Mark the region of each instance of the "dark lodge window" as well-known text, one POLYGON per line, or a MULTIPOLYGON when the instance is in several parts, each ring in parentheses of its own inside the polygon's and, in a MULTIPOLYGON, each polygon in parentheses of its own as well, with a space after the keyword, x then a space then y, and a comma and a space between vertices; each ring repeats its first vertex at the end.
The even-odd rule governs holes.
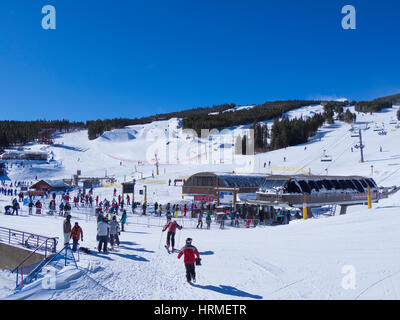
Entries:
POLYGON ((341 187, 341 189, 345 190, 348 189, 352 189, 354 188, 351 183, 347 180, 339 180, 339 183, 341 187))
POLYGON ((309 186, 306 181, 302 180, 298 181, 298 183, 299 183, 301 187, 304 192, 310 194, 311 192, 311 190, 309 186))
POLYGON ((377 188, 377 186, 373 180, 371 179, 366 179, 366 181, 371 188, 377 188))
POLYGON ((316 181, 309 180, 308 183, 312 190, 314 190, 318 192, 319 190, 319 188, 315 182, 316 181))
POLYGON ((360 182, 357 180, 353 179, 352 181, 354 185, 355 185, 358 192, 363 193, 364 191, 364 189, 360 182))
POLYGON ((327 180, 323 180, 321 181, 323 186, 328 190, 330 190, 335 187, 333 185, 331 182, 332 181, 327 180))
POLYGON ((338 181, 336 180, 331 180, 331 181, 333 185, 336 190, 340 190, 341 188, 341 187, 338 181))
POLYGON ((364 188, 367 188, 368 186, 367 182, 363 179, 361 179, 360 182, 364 188))
POLYGON ((287 188, 287 191, 290 193, 302 193, 302 191, 295 181, 289 181, 287 188))

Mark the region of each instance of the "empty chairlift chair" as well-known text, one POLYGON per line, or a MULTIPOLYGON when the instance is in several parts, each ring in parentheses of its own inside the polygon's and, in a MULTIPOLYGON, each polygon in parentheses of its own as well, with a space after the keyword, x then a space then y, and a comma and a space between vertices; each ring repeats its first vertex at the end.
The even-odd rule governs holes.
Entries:
POLYGON ((323 150, 323 154, 321 158, 321 162, 330 162, 332 161, 332 157, 326 154, 326 150, 323 150))

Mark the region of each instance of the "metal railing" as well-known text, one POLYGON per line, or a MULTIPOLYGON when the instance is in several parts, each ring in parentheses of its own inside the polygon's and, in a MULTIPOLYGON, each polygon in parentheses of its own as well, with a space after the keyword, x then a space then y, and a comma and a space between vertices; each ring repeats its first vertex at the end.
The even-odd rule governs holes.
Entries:
POLYGON ((26 249, 44 252, 46 258, 48 254, 56 252, 57 241, 58 237, 48 237, 32 233, 11 229, 0 227, 0 241, 7 244, 26 248, 26 249))

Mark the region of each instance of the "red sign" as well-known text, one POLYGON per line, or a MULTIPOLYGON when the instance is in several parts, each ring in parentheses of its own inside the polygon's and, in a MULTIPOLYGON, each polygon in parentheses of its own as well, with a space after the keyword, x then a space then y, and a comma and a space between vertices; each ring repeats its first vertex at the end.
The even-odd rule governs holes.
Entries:
POLYGON ((214 200, 214 196, 204 195, 194 195, 194 201, 205 202, 213 202, 214 200))

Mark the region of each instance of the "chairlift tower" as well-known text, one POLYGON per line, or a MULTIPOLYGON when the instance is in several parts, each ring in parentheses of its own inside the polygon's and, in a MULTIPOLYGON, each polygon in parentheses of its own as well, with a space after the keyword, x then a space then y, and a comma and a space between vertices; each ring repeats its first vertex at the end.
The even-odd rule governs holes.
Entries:
POLYGON ((359 135, 360 141, 359 145, 361 156, 361 163, 364 163, 364 157, 363 150, 365 146, 363 145, 362 140, 362 136, 361 129, 359 129, 359 135))
POLYGON ((157 154, 155 154, 155 158, 156 164, 155 162, 156 168, 156 174, 159 175, 159 163, 158 159, 157 154))

